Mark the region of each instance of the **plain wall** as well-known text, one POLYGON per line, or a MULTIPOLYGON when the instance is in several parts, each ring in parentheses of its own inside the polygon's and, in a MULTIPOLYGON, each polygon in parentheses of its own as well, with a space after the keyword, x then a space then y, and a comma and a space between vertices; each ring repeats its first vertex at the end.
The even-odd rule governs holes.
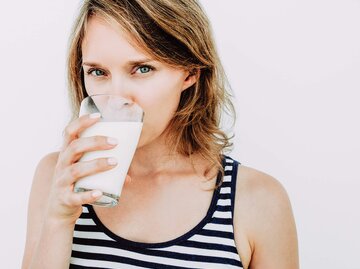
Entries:
MULTIPOLYGON (((235 94, 237 111, 235 149, 231 155, 243 164, 270 174, 282 183, 290 196, 298 229, 301 268, 335 268, 360 269, 358 260, 360 233, 360 199, 359 193, 360 133, 359 121, 360 111, 360 0, 303 0, 245 1, 233 0, 221 1, 201 0, 212 23, 219 52, 235 94)), ((31 1, 1 1, 0 27, 1 31, 0 53, 1 103, 0 176, 3 186, 1 194, 0 268, 20 268, 25 240, 27 205, 32 179, 38 161, 47 153, 58 150, 62 140, 61 134, 70 116, 66 87, 65 62, 67 41, 72 23, 80 1, 56 1, 35 0, 31 1)))

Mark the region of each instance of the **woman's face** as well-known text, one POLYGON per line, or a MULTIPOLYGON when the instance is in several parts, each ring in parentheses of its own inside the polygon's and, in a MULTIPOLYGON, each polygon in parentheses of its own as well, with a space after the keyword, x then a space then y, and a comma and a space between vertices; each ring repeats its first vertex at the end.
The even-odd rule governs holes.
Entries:
POLYGON ((143 51, 138 48, 133 46, 128 42, 129 38, 120 28, 115 28, 98 17, 94 16, 89 20, 87 30, 82 46, 83 65, 85 86, 87 90, 88 95, 104 93, 108 93, 121 95, 132 100, 141 106, 145 112, 143 129, 139 143, 139 147, 143 146, 150 143, 160 136, 167 126, 178 106, 180 98, 181 92, 194 84, 196 80, 195 76, 190 76, 188 71, 173 68, 166 64, 154 60, 143 51))

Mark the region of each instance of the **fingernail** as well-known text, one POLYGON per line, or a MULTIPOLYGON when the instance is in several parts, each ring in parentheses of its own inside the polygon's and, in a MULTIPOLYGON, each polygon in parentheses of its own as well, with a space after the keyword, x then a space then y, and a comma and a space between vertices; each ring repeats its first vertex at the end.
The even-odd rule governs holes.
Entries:
POLYGON ((101 117, 101 113, 93 113, 89 115, 89 117, 95 119, 96 118, 100 118, 101 117))
POLYGON ((94 197, 98 197, 102 196, 102 192, 98 190, 97 190, 93 192, 92 193, 93 198, 94 197))
POLYGON ((118 144, 118 140, 116 138, 108 137, 107 140, 108 144, 113 145, 117 145, 118 144))
POLYGON ((108 158, 107 161, 108 164, 111 165, 116 165, 117 163, 117 162, 116 158, 108 158))

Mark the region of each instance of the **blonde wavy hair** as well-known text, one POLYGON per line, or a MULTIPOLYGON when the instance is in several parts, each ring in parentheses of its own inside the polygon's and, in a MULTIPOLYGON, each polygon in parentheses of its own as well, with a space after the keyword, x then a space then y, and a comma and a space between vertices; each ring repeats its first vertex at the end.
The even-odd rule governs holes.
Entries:
POLYGON ((193 74, 200 72, 197 82, 182 93, 178 107, 166 130, 169 148, 180 154, 191 158, 193 154, 197 153, 212 164, 206 169, 205 176, 214 166, 224 175, 222 164, 222 155, 232 148, 231 138, 220 128, 221 115, 225 113, 233 119, 232 128, 235 121, 235 110, 231 100, 230 87, 216 49, 209 20, 198 1, 192 0, 84 0, 77 18, 73 27, 69 42, 67 67, 68 77, 68 87, 72 110, 72 120, 78 117, 80 103, 87 95, 84 82, 84 75, 82 67, 82 52, 81 47, 86 31, 87 23, 90 17, 96 15, 121 28, 133 37, 138 47, 142 49, 157 60, 189 71, 193 74))

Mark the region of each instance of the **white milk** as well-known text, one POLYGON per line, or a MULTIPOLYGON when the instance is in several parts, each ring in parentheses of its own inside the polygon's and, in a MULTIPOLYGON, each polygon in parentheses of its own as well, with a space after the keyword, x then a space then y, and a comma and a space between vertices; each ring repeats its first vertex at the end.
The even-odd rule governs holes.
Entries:
POLYGON ((118 140, 118 144, 115 148, 107 150, 101 150, 86 152, 79 161, 86 161, 101 158, 115 157, 118 162, 117 166, 109 170, 90 175, 80 179, 75 183, 75 188, 80 188, 101 190, 103 192, 118 196, 120 196, 125 179, 140 137, 143 123, 141 122, 98 122, 81 133, 80 137, 87 137, 99 135, 117 138, 118 140))

